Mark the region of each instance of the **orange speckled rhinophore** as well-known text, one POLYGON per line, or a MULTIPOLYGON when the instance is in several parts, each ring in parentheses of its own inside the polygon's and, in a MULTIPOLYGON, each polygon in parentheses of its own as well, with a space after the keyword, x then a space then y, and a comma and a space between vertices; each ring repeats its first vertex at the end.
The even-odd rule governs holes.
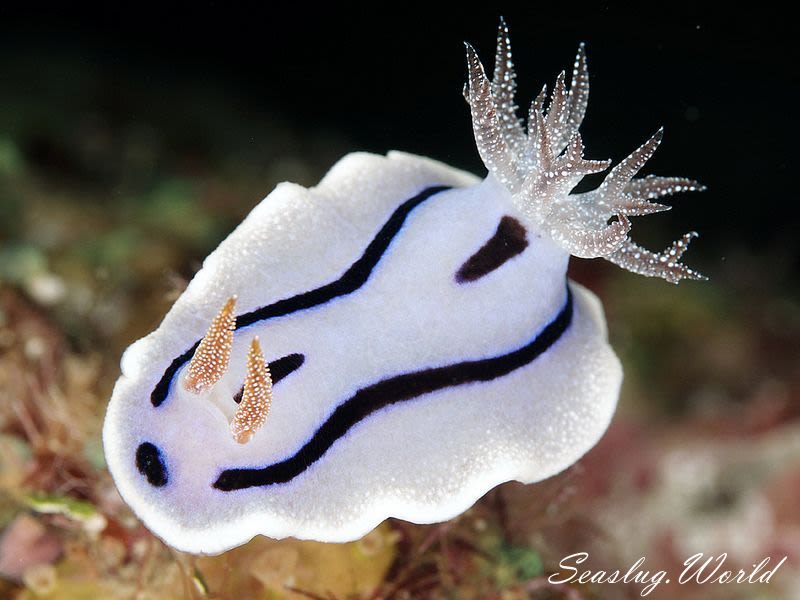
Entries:
POLYGON ((236 296, 231 296, 214 318, 206 334, 200 342, 188 367, 184 383, 184 388, 194 393, 200 393, 203 389, 216 383, 224 374, 228 367, 236 321, 235 312, 236 296))
POLYGON ((243 444, 248 442, 256 431, 265 423, 272 399, 272 380, 270 370, 265 360, 257 336, 252 340, 247 359, 247 373, 244 384, 242 399, 231 423, 231 432, 238 443, 243 444))

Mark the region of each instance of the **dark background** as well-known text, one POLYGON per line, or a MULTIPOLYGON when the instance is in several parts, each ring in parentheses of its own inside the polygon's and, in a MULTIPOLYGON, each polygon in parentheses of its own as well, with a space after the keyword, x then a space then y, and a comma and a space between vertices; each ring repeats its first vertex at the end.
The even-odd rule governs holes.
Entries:
MULTIPOLYGON (((578 43, 586 40, 593 88, 583 131, 588 157, 621 159, 663 124, 666 140, 644 172, 695 177, 710 187, 706 194, 676 198, 674 211, 637 225, 638 239, 660 248, 685 230, 696 229, 703 234, 694 251, 700 266, 712 275, 723 271, 731 257, 781 263, 780 278, 792 278, 798 267, 797 217, 794 176, 795 107, 799 101, 794 20, 770 6, 713 8, 669 3, 669 9, 650 3, 647 8, 598 3, 587 9, 564 3, 507 3, 479 8, 416 6, 397 10, 379 5, 318 6, 308 3, 258 3, 230 8, 221 3, 198 2, 179 7, 137 4, 128 8, 41 8, 36 11, 4 7, 0 16, 0 96, 26 99, 48 98, 49 111, 79 111, 87 106, 113 120, 146 123, 157 131, 172 131, 166 142, 184 150, 196 148, 199 161, 205 153, 237 153, 237 145, 263 146, 264 164, 277 157, 258 122, 278 118, 289 130, 286 152, 315 156, 329 164, 346 151, 364 149, 381 153, 394 148, 426 155, 481 174, 485 172, 474 148, 468 113, 460 92, 465 78, 463 40, 471 41, 490 69, 499 14, 509 22, 520 84, 519 103, 525 107, 545 81, 551 86, 560 69, 569 69, 578 43), (209 147, 212 104, 240 125, 227 131, 228 145, 209 147)), ((18 132, 27 161, 34 163, 69 162, 69 153, 38 145, 34 132, 39 114, 3 114, 0 123, 18 132)), ((162 163, 162 169, 184 168, 162 163)))

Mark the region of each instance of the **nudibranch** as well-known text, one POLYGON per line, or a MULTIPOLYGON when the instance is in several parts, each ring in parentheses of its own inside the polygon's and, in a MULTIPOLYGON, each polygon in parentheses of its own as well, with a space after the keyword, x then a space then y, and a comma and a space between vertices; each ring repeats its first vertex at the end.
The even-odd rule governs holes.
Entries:
POLYGON ((563 471, 589 450, 604 433, 615 409, 622 377, 621 365, 608 343, 603 311, 595 295, 565 277, 569 257, 604 258, 630 271, 675 282, 703 277, 679 261, 695 233, 689 233, 659 254, 630 241, 631 218, 665 210, 661 197, 702 187, 692 180, 673 177, 634 177, 661 142, 660 131, 612 169, 594 191, 571 193, 583 176, 608 169, 610 161, 584 159, 579 127, 586 111, 589 85, 584 47, 579 48, 568 89, 563 71, 548 98, 545 88, 531 104, 526 125, 516 116, 514 75, 507 28, 501 21, 493 78, 490 83, 474 50, 467 44, 468 83, 464 92, 470 110, 477 149, 489 173, 483 180, 430 159, 392 151, 386 156, 358 153, 345 156, 312 188, 280 183, 208 258, 157 329, 125 351, 102 434, 107 462, 122 497, 155 534, 173 547, 195 553, 218 553, 244 543, 257 534, 341 542, 359 538, 389 516, 425 524, 449 519, 468 509, 485 491, 505 481, 535 482, 563 471))

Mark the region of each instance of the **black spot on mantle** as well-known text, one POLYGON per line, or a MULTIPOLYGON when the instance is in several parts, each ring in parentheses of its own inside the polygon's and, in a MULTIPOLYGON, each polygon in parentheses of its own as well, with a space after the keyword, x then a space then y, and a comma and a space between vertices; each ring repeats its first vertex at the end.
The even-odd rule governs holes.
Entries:
POLYGON ((528 245, 525 227, 515 218, 505 215, 500 221, 494 234, 485 244, 462 265, 456 274, 455 278, 458 283, 472 282, 484 276, 503 265, 506 261, 523 252, 528 245))
MULTIPOLYGON (((273 385, 281 380, 299 368, 305 362, 305 357, 303 354, 293 353, 280 358, 268 364, 273 385)), ((243 394, 243 387, 232 397, 237 404, 241 402, 243 394)))
POLYGON ((153 444, 149 442, 144 442, 138 446, 135 459, 137 468, 141 474, 145 476, 148 482, 155 487, 162 487, 168 483, 168 472, 160 450, 153 444))

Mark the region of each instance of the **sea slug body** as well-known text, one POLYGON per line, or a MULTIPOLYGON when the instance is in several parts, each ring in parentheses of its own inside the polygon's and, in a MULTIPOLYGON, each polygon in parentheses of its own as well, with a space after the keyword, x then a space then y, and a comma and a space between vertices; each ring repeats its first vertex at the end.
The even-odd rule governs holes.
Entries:
POLYGON ((689 233, 661 254, 645 250, 630 240, 631 219, 668 208, 653 201, 673 192, 702 189, 690 179, 657 177, 633 178, 660 143, 660 131, 613 169, 595 191, 570 193, 584 175, 608 169, 609 161, 585 160, 579 130, 588 102, 588 70, 583 45, 579 50, 568 90, 563 72, 549 97, 544 89, 531 106, 526 128, 515 112, 515 82, 507 28, 501 21, 494 78, 490 83, 474 50, 467 46, 469 80, 465 91, 479 153, 490 174, 483 180, 430 159, 392 151, 386 156, 356 153, 343 157, 313 189, 284 182, 268 195, 208 258, 157 329, 125 351, 102 433, 108 465, 123 498, 154 533, 175 548, 196 553, 220 553, 258 534, 342 542, 357 539, 390 516, 423 524, 449 519, 468 509, 484 492, 505 481, 537 482, 569 467, 601 438, 613 415, 622 378, 621 364, 608 344, 602 307, 592 293, 565 278, 569 256, 604 258, 634 272, 672 281, 703 278, 679 261, 694 233, 689 233))

